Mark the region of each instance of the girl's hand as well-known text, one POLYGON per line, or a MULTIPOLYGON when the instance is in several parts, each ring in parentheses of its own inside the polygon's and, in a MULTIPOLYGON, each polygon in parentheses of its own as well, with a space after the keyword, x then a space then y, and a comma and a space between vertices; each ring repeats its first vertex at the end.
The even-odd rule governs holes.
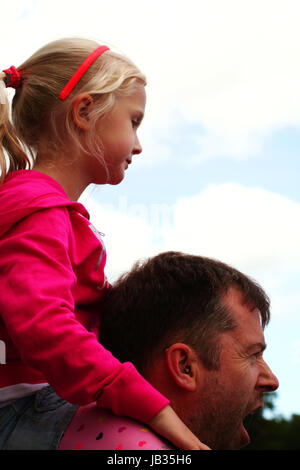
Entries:
POLYGON ((168 405, 147 424, 156 432, 170 441, 176 447, 182 450, 209 450, 211 449, 198 440, 198 439, 190 430, 180 419, 171 407, 172 406, 168 405))

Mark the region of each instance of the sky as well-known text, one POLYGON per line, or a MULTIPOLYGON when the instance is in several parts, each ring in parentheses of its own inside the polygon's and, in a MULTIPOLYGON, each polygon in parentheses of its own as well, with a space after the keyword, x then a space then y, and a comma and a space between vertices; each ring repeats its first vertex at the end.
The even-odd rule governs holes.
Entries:
POLYGON ((90 213, 93 224, 105 234, 104 241, 108 252, 107 275, 112 282, 138 260, 168 250, 175 250, 219 259, 236 267, 260 283, 270 297, 272 318, 265 331, 267 349, 264 356, 281 383, 275 400, 276 414, 289 418, 292 413, 300 414, 299 390, 300 386, 300 247, 300 187, 298 183, 300 172, 300 2, 291 0, 151 0, 70 1, 44 0, 16 0, 1 6, 1 70, 13 65, 18 66, 39 48, 50 41, 67 36, 77 36, 90 38, 130 57, 147 76, 147 104, 145 117, 138 134, 144 151, 134 158, 123 182, 117 186, 90 186, 80 198, 90 213))

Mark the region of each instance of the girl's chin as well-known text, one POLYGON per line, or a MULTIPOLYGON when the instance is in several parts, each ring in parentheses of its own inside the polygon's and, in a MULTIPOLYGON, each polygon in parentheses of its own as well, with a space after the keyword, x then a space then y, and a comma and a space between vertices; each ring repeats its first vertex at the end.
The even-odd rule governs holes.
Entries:
POLYGON ((124 172, 123 174, 120 174, 111 176, 107 182, 107 184, 113 185, 117 185, 122 182, 125 176, 124 172))

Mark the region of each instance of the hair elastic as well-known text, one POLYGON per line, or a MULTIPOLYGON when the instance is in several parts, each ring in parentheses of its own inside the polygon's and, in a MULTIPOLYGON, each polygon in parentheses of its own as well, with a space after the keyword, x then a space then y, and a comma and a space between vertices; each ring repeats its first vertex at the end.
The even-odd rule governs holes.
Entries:
POLYGON ((18 70, 13 66, 12 66, 8 69, 2 71, 6 74, 6 77, 4 78, 4 82, 6 86, 7 87, 11 87, 15 89, 16 89, 20 86, 21 82, 21 78, 22 78, 18 70))
POLYGON ((84 74, 99 56, 110 48, 106 46, 99 46, 96 50, 91 53, 80 66, 71 78, 59 95, 60 100, 65 100, 78 82, 84 74))

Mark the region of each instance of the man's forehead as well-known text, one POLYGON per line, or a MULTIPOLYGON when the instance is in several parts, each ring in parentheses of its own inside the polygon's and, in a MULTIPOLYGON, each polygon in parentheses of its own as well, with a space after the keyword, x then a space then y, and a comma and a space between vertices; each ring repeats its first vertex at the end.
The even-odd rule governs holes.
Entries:
POLYGON ((252 302, 245 302, 245 296, 240 290, 234 287, 234 288, 229 289, 224 298, 224 303, 227 307, 236 325, 235 331, 238 337, 240 337, 241 341, 244 339, 244 344, 249 343, 250 348, 252 344, 261 343, 261 347, 265 349, 265 343, 263 331, 261 323, 261 316, 259 311, 252 302))
POLYGON ((226 306, 233 310, 239 309, 242 307, 248 310, 248 311, 252 311, 258 313, 259 315, 259 311, 255 304, 251 299, 247 299, 245 294, 238 288, 234 286, 230 288, 229 288, 227 292, 225 294, 223 298, 223 300, 226 306))

